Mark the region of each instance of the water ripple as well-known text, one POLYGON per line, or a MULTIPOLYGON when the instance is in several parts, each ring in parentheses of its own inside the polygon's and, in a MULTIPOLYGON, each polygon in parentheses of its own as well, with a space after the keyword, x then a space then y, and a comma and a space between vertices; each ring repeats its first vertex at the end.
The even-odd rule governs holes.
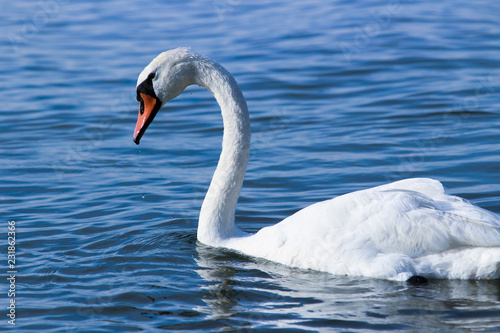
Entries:
POLYGON ((131 140, 137 109, 134 90, 137 74, 160 51, 186 45, 222 63, 236 77, 249 103, 253 132, 250 164, 236 215, 240 226, 250 232, 275 223, 310 203, 401 178, 426 176, 440 179, 449 190, 495 212, 500 212, 499 132, 498 63, 500 29, 498 25, 499 4, 488 1, 399 2, 367 1, 298 2, 180 1, 142 3, 42 1, 5 2, 0 21, 4 34, 0 41, 4 110, 0 115, 1 166, 0 199, 5 220, 16 220, 18 281, 16 329, 22 332, 209 331, 253 330, 258 331, 499 331, 499 281, 433 281, 427 287, 415 288, 393 282, 343 277, 294 269, 199 244, 196 240, 197 215, 219 154, 222 129, 220 110, 209 92, 194 86, 165 106, 139 148, 131 140))

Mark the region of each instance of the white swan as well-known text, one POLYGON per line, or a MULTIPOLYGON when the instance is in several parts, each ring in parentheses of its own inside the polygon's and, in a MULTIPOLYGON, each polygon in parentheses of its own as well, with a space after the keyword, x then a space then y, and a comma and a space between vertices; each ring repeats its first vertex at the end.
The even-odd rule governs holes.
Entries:
POLYGON ((488 279, 500 277, 500 217, 455 196, 446 195, 440 182, 430 179, 408 179, 344 195, 309 206, 273 226, 266 227, 254 234, 244 232, 235 227, 235 211, 249 156, 250 142, 250 125, 246 102, 234 78, 221 65, 186 48, 178 48, 160 54, 140 73, 137 84, 137 99, 141 104, 133 139, 137 144, 162 105, 177 96, 189 85, 196 84, 204 87, 212 92, 221 108, 224 127, 222 150, 216 170, 201 208, 197 236, 199 241, 210 246, 229 248, 245 254, 263 258, 290 266, 355 276, 364 276, 396 280, 405 280, 416 275, 435 278, 488 279))

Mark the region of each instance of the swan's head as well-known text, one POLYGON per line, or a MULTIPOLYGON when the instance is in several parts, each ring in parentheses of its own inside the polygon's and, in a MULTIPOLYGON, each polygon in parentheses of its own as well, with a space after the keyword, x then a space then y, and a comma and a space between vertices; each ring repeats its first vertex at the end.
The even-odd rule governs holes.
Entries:
POLYGON ((176 97, 188 86, 195 83, 195 69, 192 62, 200 57, 188 48, 178 48, 176 49, 164 52, 157 56, 140 74, 137 83, 137 99, 140 103, 138 119, 136 125, 133 138, 135 143, 139 144, 141 138, 152 121, 162 106, 168 101, 176 97))

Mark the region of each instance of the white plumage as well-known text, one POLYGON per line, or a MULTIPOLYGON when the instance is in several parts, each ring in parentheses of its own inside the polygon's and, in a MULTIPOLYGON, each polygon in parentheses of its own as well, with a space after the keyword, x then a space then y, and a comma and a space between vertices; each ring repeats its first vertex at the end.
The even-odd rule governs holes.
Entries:
MULTIPOLYGON (((264 258, 290 266, 352 276, 365 276, 397 280, 405 280, 415 275, 438 278, 461 279, 488 279, 500 277, 500 216, 474 205, 461 198, 445 194, 442 184, 435 180, 423 178, 407 179, 365 190, 354 192, 308 206, 277 224, 262 229, 254 234, 243 233, 235 226, 234 215, 248 160, 250 145, 250 126, 246 102, 233 77, 220 65, 185 48, 179 48, 161 54, 146 67, 139 77, 138 86, 142 84, 150 74, 154 73, 152 88, 163 104, 178 95, 190 84, 197 84, 205 87, 212 92, 220 105, 224 124, 223 148, 219 162, 200 212, 198 231, 198 240, 208 245, 232 249, 248 255, 264 258)), ((139 113, 138 125, 146 123, 139 113)), ((137 138, 136 130, 134 140, 138 143, 145 127, 137 138)))
POLYGON ((497 278, 500 259, 500 222, 498 216, 457 197, 445 194, 441 183, 431 179, 418 178, 404 180, 340 196, 336 198, 311 205, 273 226, 267 227, 253 235, 225 240, 219 245, 295 267, 314 269, 339 274, 405 280, 414 275, 422 275, 427 277, 468 279, 475 278, 497 278))

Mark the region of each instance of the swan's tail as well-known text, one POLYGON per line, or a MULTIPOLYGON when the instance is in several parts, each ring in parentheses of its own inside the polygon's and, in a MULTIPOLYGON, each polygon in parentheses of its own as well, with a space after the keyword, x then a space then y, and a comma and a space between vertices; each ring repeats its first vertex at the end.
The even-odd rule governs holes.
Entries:
POLYGON ((465 248, 461 248, 448 251, 438 254, 433 254, 415 259, 415 271, 420 275, 432 278, 447 279, 495 279, 500 278, 500 247, 494 247, 488 248, 480 247, 469 247, 465 248))

